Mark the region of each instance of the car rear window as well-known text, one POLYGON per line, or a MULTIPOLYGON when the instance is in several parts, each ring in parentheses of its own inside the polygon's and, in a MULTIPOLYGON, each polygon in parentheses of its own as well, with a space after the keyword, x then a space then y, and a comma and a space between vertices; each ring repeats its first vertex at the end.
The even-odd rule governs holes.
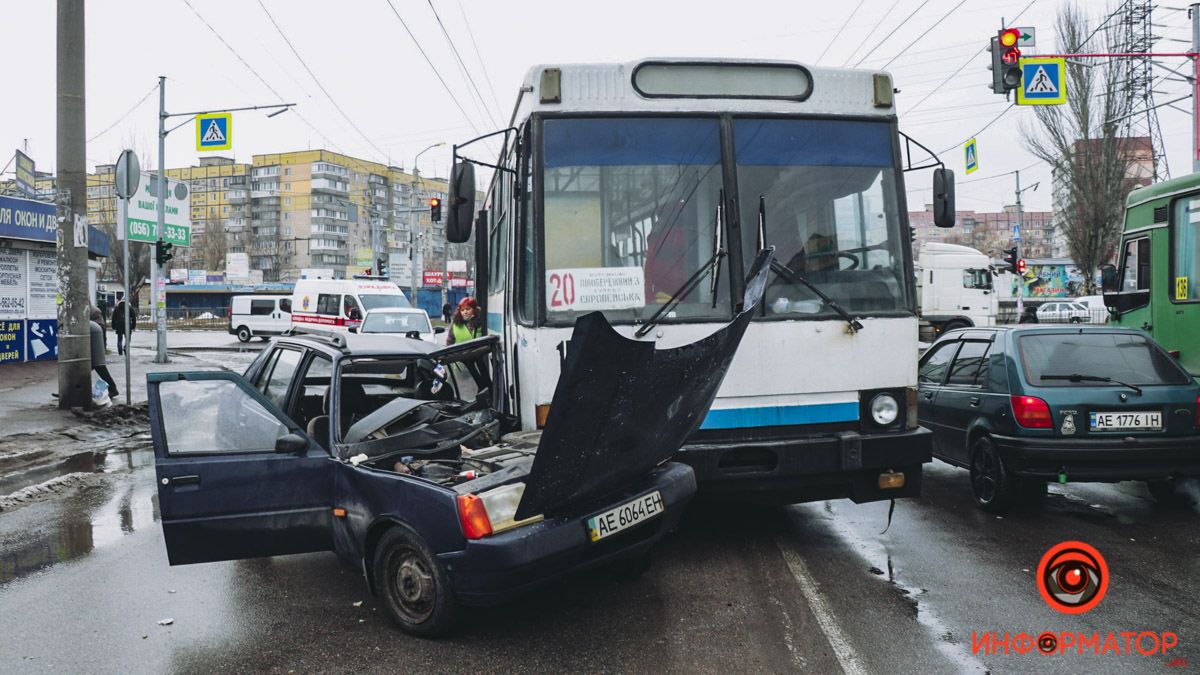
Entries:
POLYGON ((1091 377, 1104 377, 1124 383, 1138 385, 1168 385, 1188 383, 1190 378, 1164 351, 1141 335, 1121 333, 1074 333, 1066 334, 1023 335, 1018 340, 1018 350, 1026 378, 1030 384, 1037 386, 1095 386, 1100 383, 1094 380, 1071 381, 1041 379, 1046 375, 1081 375, 1091 377))

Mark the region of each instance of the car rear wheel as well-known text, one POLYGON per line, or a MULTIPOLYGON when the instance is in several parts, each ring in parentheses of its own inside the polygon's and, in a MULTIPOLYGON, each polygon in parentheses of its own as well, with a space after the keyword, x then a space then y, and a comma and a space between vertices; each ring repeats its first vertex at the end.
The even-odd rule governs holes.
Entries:
POLYGON ((425 542, 407 527, 397 526, 384 533, 377 546, 374 564, 375 581, 391 618, 404 631, 420 637, 436 637, 444 635, 452 629, 456 616, 456 606, 446 573, 425 542))
POLYGON ((1006 469, 990 438, 982 435, 973 442, 970 467, 970 480, 972 492, 977 506, 986 511, 999 514, 1007 512, 1012 505, 1018 491, 1017 480, 1006 469))
POLYGON ((241 342, 245 343, 250 341, 252 334, 249 328, 245 326, 242 326, 237 329, 237 337, 241 342))
POLYGON ((1161 481, 1147 481, 1146 485, 1157 503, 1165 507, 1182 509, 1197 505, 1197 496, 1200 492, 1196 488, 1196 481, 1192 479, 1170 479, 1161 481))
POLYGON ((1069 321, 1073 324, 1078 324, 1082 322, 1082 318, 1077 316, 1075 317, 1071 317, 1069 321))

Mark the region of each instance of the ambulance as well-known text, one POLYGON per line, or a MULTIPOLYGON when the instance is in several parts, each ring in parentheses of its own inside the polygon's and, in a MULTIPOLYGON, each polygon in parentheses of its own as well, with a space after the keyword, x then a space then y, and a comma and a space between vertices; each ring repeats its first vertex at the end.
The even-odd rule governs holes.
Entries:
POLYGON ((409 300, 397 285, 385 279, 365 278, 361 279, 302 279, 296 282, 292 298, 291 324, 293 328, 319 328, 327 330, 356 331, 367 311, 384 308, 411 308, 409 300))

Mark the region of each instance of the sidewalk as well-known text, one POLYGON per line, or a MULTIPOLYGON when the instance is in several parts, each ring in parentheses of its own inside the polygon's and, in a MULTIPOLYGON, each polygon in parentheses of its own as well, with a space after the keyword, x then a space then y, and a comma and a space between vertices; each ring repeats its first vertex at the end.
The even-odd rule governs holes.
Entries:
MULTIPOLYGON (((48 361, 0 366, 0 455, 4 452, 5 438, 16 434, 48 432, 77 426, 81 421, 68 410, 58 409, 57 390, 57 362, 48 361)), ((257 351, 264 344, 255 340, 245 346, 223 331, 173 331, 168 333, 168 355, 170 363, 155 364, 155 334, 148 331, 136 331, 132 337, 130 380, 131 401, 135 406, 146 402, 146 374, 150 372, 219 369, 221 364, 192 356, 193 351, 257 351)), ((114 335, 110 332, 106 363, 112 377, 122 391, 115 403, 125 404, 125 372, 124 357, 116 354, 114 335)), ((92 381, 100 379, 92 372, 92 381)), ((231 369, 241 370, 232 364, 231 369)))

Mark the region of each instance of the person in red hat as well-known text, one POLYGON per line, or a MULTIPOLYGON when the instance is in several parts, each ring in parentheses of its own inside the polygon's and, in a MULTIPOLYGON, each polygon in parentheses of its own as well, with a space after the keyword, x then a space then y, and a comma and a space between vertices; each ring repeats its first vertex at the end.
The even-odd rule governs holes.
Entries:
POLYGON ((485 335, 477 301, 471 297, 466 297, 461 300, 455 313, 450 322, 450 329, 447 333, 447 346, 467 341, 485 335))

